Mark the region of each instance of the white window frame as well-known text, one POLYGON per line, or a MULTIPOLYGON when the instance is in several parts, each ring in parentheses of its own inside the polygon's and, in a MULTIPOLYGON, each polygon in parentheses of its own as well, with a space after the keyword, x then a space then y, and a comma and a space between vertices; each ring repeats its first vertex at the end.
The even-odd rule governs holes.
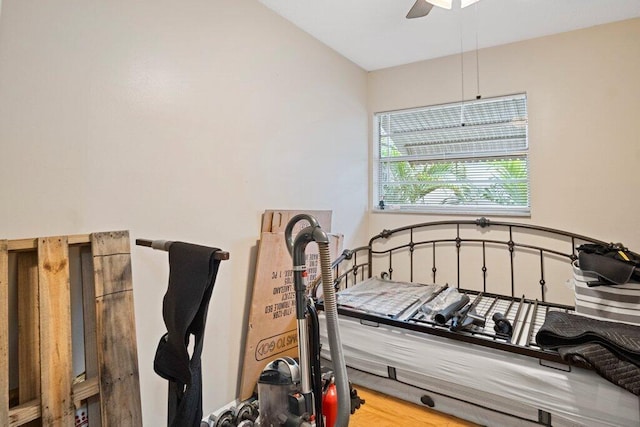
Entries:
MULTIPOLYGON (((375 113, 374 118, 371 182, 373 199, 372 208, 374 212, 413 212, 417 213, 530 216, 531 204, 527 99, 525 93, 504 96, 375 113), (422 166, 435 164, 460 165, 483 178, 447 181, 462 186, 466 184, 478 194, 488 191, 483 185, 493 185, 500 190, 486 200, 477 197, 475 201, 465 201, 463 197, 454 203, 439 201, 437 196, 422 197, 420 203, 413 203, 407 200, 401 201, 400 190, 388 190, 401 186, 410 186, 424 181, 407 181, 391 180, 387 182, 381 177, 383 168, 389 173, 391 166, 399 163, 422 166), (381 134, 386 133, 392 142, 395 134, 397 142, 407 135, 424 135, 425 142, 436 132, 444 137, 445 143, 437 142, 399 143, 394 145, 395 155, 389 155, 389 147, 386 156, 381 154, 381 134), (517 164, 520 168, 519 175, 516 179, 504 179, 495 173, 489 177, 485 174, 496 170, 494 165, 503 165, 505 161, 517 164), (526 203, 511 205, 502 203, 516 203, 512 200, 505 202, 496 202, 496 195, 515 182, 519 184, 516 200, 521 201, 526 196, 526 203), (415 119, 422 122, 423 129, 407 131, 399 125, 394 133, 392 123, 396 116, 398 121, 415 119), (434 118, 440 110, 450 112, 460 111, 460 121, 452 126, 450 113, 446 122, 436 122, 434 118), (500 136, 489 137, 489 142, 475 136, 483 125, 500 136), (495 119, 495 107, 490 118, 496 122, 488 125, 480 122, 487 119, 491 104, 505 110, 498 110, 499 118, 495 119), (463 135, 462 143, 451 135, 463 135), (383 185, 390 196, 385 200, 383 185), (426 153, 409 152, 423 149, 426 153), (512 108, 513 104, 517 106, 517 115, 512 108), (526 182, 526 195, 522 187, 526 182), (518 137, 511 137, 512 131, 518 137), (475 124, 468 125, 475 119, 475 124), (468 111, 470 119, 465 116, 468 111), (523 169, 526 177, 522 177, 523 169)), ((449 191, 444 188, 433 192, 435 194, 449 191)), ((440 196, 443 200, 452 198, 440 196)), ((412 121, 409 128, 417 123, 412 121)))

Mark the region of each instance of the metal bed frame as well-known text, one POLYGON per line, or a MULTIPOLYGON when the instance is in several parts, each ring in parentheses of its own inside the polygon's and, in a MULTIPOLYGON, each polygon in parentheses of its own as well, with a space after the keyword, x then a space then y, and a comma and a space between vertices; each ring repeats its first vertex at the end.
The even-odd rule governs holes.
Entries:
POLYGON ((542 350, 535 342, 535 335, 544 322, 547 312, 554 310, 573 311, 574 306, 547 301, 547 280, 545 266, 550 258, 567 262, 569 272, 571 263, 577 259, 576 247, 584 243, 607 244, 602 241, 566 231, 526 224, 491 221, 485 218, 473 220, 443 221, 422 223, 383 231, 370 239, 368 245, 344 251, 334 263, 336 289, 345 289, 374 276, 374 265, 382 263, 386 265, 379 274, 380 278, 393 280, 396 265, 400 257, 408 257, 409 278, 412 282, 417 264, 416 253, 418 248, 429 247, 431 251, 430 267, 433 283, 437 283, 436 279, 439 272, 439 249, 445 246, 454 246, 456 255, 457 281, 455 285, 460 292, 468 295, 477 313, 486 318, 485 327, 472 326, 472 328, 454 332, 428 319, 417 309, 411 317, 401 320, 340 307, 339 314, 357 318, 364 322, 379 323, 419 332, 436 335, 538 358, 542 361, 558 362, 570 370, 556 352, 542 350), (532 299, 516 294, 515 263, 515 253, 526 252, 539 258, 538 282, 539 286, 539 297, 532 299), (511 292, 508 296, 491 292, 487 278, 489 271, 486 251, 491 250, 507 250, 511 292), (461 288, 461 250, 469 246, 480 247, 482 263, 479 267, 482 278, 482 291, 461 288), (513 323, 512 340, 494 332, 492 315, 499 310, 513 323), (567 250, 531 243, 524 237, 532 235, 546 241, 560 242, 567 250), (449 229, 454 232, 451 236, 422 239, 423 231, 438 230, 438 234, 449 229), (504 239, 491 238, 489 230, 500 230, 508 237, 504 239), (467 237, 461 231, 472 231, 480 236, 467 237), (402 242, 394 245, 395 237, 401 237, 402 242), (482 238, 483 231, 487 238, 482 238))

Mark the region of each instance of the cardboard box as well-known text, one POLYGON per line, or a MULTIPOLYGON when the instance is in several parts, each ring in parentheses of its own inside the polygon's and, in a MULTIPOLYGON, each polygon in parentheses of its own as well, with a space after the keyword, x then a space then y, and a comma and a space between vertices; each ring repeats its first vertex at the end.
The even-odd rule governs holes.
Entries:
MULTIPOLYGON (((263 220, 263 231, 260 241, 246 338, 239 396, 241 400, 248 399, 253 393, 260 374, 264 368, 270 361, 283 356, 298 357, 298 340, 295 307, 295 291, 293 277, 293 263, 285 242, 284 230, 288 221, 301 211, 266 211, 263 220)), ((306 249, 307 285, 320 273, 320 267, 317 243, 311 242, 306 249)), ((329 234, 331 259, 335 259, 342 250, 343 236, 329 234)), ((331 211, 306 211, 317 219, 324 230, 330 229, 331 211)), ((309 224, 302 221, 294 228, 294 235, 309 224)))

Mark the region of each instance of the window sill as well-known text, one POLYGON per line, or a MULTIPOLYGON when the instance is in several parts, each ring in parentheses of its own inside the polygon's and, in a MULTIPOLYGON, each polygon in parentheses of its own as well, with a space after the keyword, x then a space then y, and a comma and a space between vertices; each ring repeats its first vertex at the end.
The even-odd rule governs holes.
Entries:
POLYGON ((530 209, 514 210, 491 209, 482 211, 462 208, 442 208, 444 209, 401 207, 392 205, 388 205, 383 210, 376 206, 371 209, 371 212, 375 214, 405 214, 442 215, 466 215, 478 217, 486 216, 487 217, 507 217, 530 218, 531 214, 530 209))

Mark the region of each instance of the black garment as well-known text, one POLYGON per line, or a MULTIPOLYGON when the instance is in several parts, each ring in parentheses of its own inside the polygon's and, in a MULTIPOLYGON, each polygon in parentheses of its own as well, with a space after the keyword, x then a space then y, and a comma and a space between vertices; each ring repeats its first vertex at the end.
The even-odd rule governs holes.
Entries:
POLYGON ((163 300, 163 316, 168 332, 161 338, 154 360, 154 369, 157 374, 169 381, 168 425, 172 427, 199 427, 202 416, 202 386, 201 357, 208 305, 212 293, 220 262, 214 259, 214 253, 220 249, 179 242, 173 242, 169 248, 169 264, 170 268, 168 288, 163 300), (195 344, 191 358, 188 353, 190 334, 195 336, 195 344))
POLYGON ((636 395, 640 395, 640 326, 599 320, 562 312, 551 311, 547 315, 544 323, 536 335, 536 342, 544 349, 555 349, 565 361, 581 365, 585 364, 594 369, 604 378, 636 395))
POLYGON ((562 359, 577 365, 584 363, 589 367, 594 369, 604 378, 640 397, 640 367, 617 356, 603 345, 596 343, 588 343, 572 347, 564 347, 557 349, 562 359))
POLYGON ((640 255, 630 251, 620 243, 614 244, 612 243, 607 245, 599 244, 585 244, 581 245, 577 248, 579 252, 579 266, 582 271, 593 273, 597 275, 600 280, 586 283, 588 287, 604 285, 621 285, 627 283, 632 280, 636 281, 640 281, 640 255))
POLYGON ((640 269, 631 262, 626 262, 600 255, 583 252, 579 252, 579 264, 580 269, 586 272, 595 273, 601 281, 593 283, 587 283, 588 286, 611 285, 620 285, 625 284, 633 279, 640 280, 640 269))

